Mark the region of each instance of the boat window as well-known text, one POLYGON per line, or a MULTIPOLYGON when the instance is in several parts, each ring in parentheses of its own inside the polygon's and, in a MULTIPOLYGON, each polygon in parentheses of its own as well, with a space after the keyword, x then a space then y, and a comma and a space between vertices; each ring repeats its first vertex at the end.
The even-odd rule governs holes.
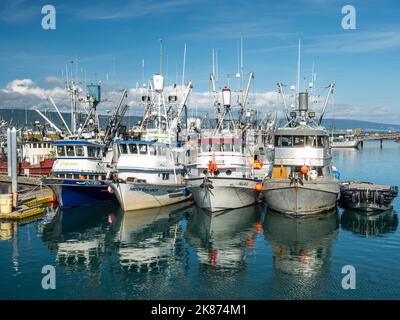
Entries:
POLYGON ((325 145, 325 140, 324 138, 326 137, 322 136, 319 136, 317 137, 318 141, 318 147, 324 147, 325 145))
POLYGON ((282 136, 281 145, 283 147, 292 146, 292 136, 282 136))
POLYGON ((237 143, 235 143, 233 147, 234 147, 234 152, 242 152, 242 149, 241 151, 242 147, 241 144, 237 143))
POLYGON ((303 136, 294 136, 293 139, 293 146, 304 147, 305 137, 303 136))
POLYGON ((121 154, 126 154, 128 153, 127 146, 126 144, 119 144, 119 149, 121 154))
POLYGON ((101 148, 98 147, 97 150, 97 156, 100 157, 102 155, 101 148))
POLYGON ((57 146, 57 156, 60 157, 64 157, 65 155, 65 150, 64 146, 57 146))
POLYGON ((158 148, 158 155, 163 156, 167 155, 166 154, 166 152, 165 147, 160 146, 156 148, 158 148))
POLYGON ((94 147, 89 147, 91 146, 87 147, 88 157, 95 158, 96 156, 96 148, 94 147))
POLYGON ((137 145, 138 144, 130 144, 128 145, 129 147, 129 153, 132 154, 138 154, 137 145))
POLYGON ((150 145, 149 148, 149 154, 152 155, 157 155, 156 148, 156 146, 154 146, 150 145))
POLYGON ((169 173, 162 173, 162 180, 169 180, 169 173))
POLYGON ((317 140, 315 136, 307 136, 306 139, 306 146, 315 147, 316 147, 316 144, 317 140))
POLYGON ((275 139, 275 145, 276 147, 280 147, 281 145, 282 137, 280 136, 276 136, 275 139))
POLYGON ((37 144, 35 143, 33 143, 33 148, 37 148, 37 144))
POLYGON ((147 145, 145 144, 139 144, 139 153, 143 155, 147 154, 147 145))
POLYGON ((75 146, 75 152, 77 157, 84 157, 84 150, 83 146, 75 146))
POLYGON ((222 151, 228 152, 232 152, 233 150, 233 145, 230 143, 223 143, 221 146, 222 151))
POLYGON ((68 157, 74 157, 75 155, 74 150, 74 146, 66 146, 66 153, 68 157))

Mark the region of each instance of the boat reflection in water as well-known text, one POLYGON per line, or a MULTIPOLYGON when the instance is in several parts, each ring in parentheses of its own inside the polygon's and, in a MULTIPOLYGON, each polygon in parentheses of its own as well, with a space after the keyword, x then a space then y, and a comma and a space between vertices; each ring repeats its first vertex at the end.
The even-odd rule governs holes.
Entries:
POLYGON ((253 249, 255 244, 255 237, 258 231, 262 229, 260 222, 260 208, 256 205, 252 205, 247 207, 229 210, 216 213, 212 213, 201 208, 195 207, 191 220, 185 231, 185 237, 188 242, 197 248, 197 255, 200 264, 200 268, 204 270, 211 268, 221 270, 241 270, 245 268, 245 258, 248 251, 253 249))
POLYGON ((373 215, 367 215, 353 210, 347 209, 344 211, 341 217, 341 226, 343 229, 352 231, 353 233, 368 236, 378 235, 393 232, 397 229, 398 223, 398 216, 393 210, 393 208, 383 212, 379 212, 373 215))
POLYGON ((117 255, 118 255, 120 264, 124 270, 130 270, 145 273, 153 271, 160 271, 170 265, 175 265, 178 259, 180 260, 184 258, 184 254, 177 243, 182 232, 182 228, 180 223, 190 204, 186 203, 178 203, 173 205, 143 210, 130 211, 124 213, 118 226, 118 231, 115 239, 118 243, 117 255))
POLYGON ((275 271, 271 281, 272 287, 276 287, 275 292, 279 292, 283 296, 275 298, 284 298, 289 296, 295 299, 307 299, 312 298, 312 295, 317 295, 318 288, 324 284, 324 277, 328 274, 331 244, 337 237, 339 222, 339 218, 336 208, 322 215, 316 216, 293 217, 285 215, 269 210, 265 216, 264 225, 264 238, 272 245, 273 251, 273 264, 275 271))
POLYGON ((111 226, 116 220, 120 210, 113 204, 103 205, 97 205, 86 207, 84 211, 82 208, 58 209, 52 220, 44 219, 38 226, 38 232, 42 234, 43 241, 47 242, 49 249, 56 252, 56 263, 74 270, 79 269, 83 266, 87 268, 94 265, 100 267, 102 255, 104 255, 107 238, 111 237, 111 226))

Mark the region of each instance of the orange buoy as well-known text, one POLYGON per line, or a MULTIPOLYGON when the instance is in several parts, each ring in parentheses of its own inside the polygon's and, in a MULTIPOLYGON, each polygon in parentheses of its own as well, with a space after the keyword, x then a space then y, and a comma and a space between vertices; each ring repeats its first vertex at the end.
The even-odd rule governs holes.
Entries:
POLYGON ((262 191, 263 187, 263 184, 261 183, 257 183, 255 186, 255 190, 258 192, 262 191))
POLYGON ((111 186, 108 186, 107 189, 108 193, 113 194, 114 192, 114 191, 111 186))
POLYGON ((302 172, 300 173, 307 174, 309 170, 310 169, 306 166, 302 166, 300 170, 302 172))
POLYGON ((85 176, 83 175, 79 175, 79 179, 82 180, 86 179, 85 178, 85 176))

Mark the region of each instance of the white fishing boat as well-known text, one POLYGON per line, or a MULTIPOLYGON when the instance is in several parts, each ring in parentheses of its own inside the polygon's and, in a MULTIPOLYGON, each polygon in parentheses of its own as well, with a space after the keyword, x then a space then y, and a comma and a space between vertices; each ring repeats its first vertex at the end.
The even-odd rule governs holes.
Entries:
MULTIPOLYGON (((184 185, 184 158, 186 151, 185 145, 180 141, 178 127, 181 115, 186 106, 186 102, 192 87, 190 82, 183 94, 182 98, 173 119, 171 119, 171 105, 167 106, 164 95, 164 77, 158 74, 153 77, 153 82, 149 89, 148 95, 142 96, 142 101, 146 103, 146 109, 145 114, 137 133, 141 138, 137 140, 122 140, 116 141, 118 148, 118 157, 113 178, 109 183, 115 193, 121 208, 125 211, 144 209, 168 205, 187 200, 190 196, 184 185)), ((173 98, 167 100, 176 102, 178 97, 173 98)))
POLYGON ((334 148, 358 148, 361 142, 361 141, 355 134, 354 136, 353 130, 349 129, 348 129, 344 135, 340 135, 334 136, 332 134, 331 141, 331 147, 334 148))
MULTIPOLYGON (((254 178, 253 170, 254 160, 246 150, 246 142, 239 133, 237 129, 237 125, 234 121, 231 112, 231 89, 225 86, 222 91, 222 98, 224 110, 221 114, 217 111, 217 125, 216 129, 210 130, 203 130, 197 142, 196 151, 188 164, 188 175, 185 180, 187 188, 192 192, 196 205, 211 212, 223 210, 239 208, 251 205, 256 202, 258 193, 256 189, 261 190, 262 186, 259 179, 254 178)), ((220 104, 216 95, 215 105, 219 108, 220 104)))

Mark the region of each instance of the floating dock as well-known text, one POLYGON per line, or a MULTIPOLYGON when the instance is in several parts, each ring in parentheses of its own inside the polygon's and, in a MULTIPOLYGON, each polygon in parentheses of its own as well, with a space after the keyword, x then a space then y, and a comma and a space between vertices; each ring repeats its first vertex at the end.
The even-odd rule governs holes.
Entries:
POLYGON ((347 182, 342 182, 340 186, 340 204, 344 207, 352 209, 355 209, 367 212, 381 211, 388 210, 392 205, 393 200, 398 196, 398 187, 396 186, 374 184, 369 182, 349 181, 347 182))
POLYGON ((41 188, 38 187, 30 190, 26 190, 22 193, 19 193, 19 197, 18 206, 10 213, 0 213, 0 220, 7 220, 20 221, 25 220, 39 216, 44 213, 45 209, 50 206, 54 203, 53 193, 49 188, 45 187, 41 188))

